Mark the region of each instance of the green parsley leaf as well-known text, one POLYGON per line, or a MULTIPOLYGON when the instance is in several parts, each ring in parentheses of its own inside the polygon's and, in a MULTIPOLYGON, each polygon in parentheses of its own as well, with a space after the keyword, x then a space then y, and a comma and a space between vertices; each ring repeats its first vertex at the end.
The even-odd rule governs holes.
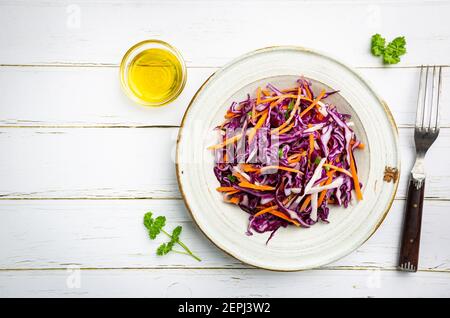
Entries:
POLYGON ((230 174, 226 177, 230 180, 230 182, 234 183, 237 182, 237 179, 234 175, 230 174))
POLYGON ((281 147, 280 149, 279 147, 278 153, 278 157, 281 158, 282 158, 283 154, 283 147, 281 147))
POLYGON ((172 240, 170 241, 177 242, 179 241, 179 237, 182 231, 182 227, 181 226, 177 226, 172 232, 172 240))
POLYGON ((163 216, 158 216, 148 230, 149 230, 149 236, 151 239, 155 239, 160 233, 162 228, 164 227, 166 222, 166 218, 163 216))
POLYGON ((248 112, 247 113, 248 116, 252 116, 252 111, 250 111, 248 112))
POLYGON ((147 212, 144 216, 144 226, 148 229, 150 229, 154 221, 152 216, 152 212, 148 211, 150 212, 147 212))
POLYGON ((314 163, 317 165, 320 163, 321 159, 318 155, 315 159, 314 163))
POLYGON ((290 112, 288 111, 286 111, 284 116, 285 118, 286 121, 289 117, 290 115, 290 112))
POLYGON ((398 37, 388 44, 384 51, 383 59, 384 63, 389 64, 395 64, 399 62, 400 62, 400 56, 404 55, 406 52, 406 41, 404 37, 398 37))
POLYGON ((384 52, 385 48, 385 40, 380 34, 376 34, 372 36, 371 43, 371 51, 373 55, 378 56, 382 56, 384 52))
POLYGON ((289 104, 287 109, 289 110, 287 111, 292 111, 294 107, 295 103, 296 102, 292 99, 289 104))

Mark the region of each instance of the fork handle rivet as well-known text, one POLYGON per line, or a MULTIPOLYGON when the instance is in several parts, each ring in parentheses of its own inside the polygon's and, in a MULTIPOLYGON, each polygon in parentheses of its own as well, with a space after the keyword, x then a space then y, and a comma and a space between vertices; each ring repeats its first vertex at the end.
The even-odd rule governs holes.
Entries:
POLYGON ((413 206, 415 208, 419 207, 418 206, 418 205, 414 203, 413 206))

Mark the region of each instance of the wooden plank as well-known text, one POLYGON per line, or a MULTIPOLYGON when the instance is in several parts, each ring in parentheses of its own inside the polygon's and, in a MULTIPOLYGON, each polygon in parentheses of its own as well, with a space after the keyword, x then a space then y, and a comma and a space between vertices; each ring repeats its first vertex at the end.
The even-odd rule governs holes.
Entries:
POLYGON ((208 270, 188 269, 166 270, 86 270, 78 271, 71 269, 67 271, 63 270, 53 271, 0 271, 0 297, 7 297, 199 297, 365 297, 448 297, 450 293, 450 273, 441 273, 418 272, 413 274, 391 271, 332 271, 324 270, 289 273, 280 273, 257 270, 208 270))
MULTIPOLYGON (((4 154, 0 160, 0 196, 4 198, 157 198, 180 198, 175 176, 174 157, 177 128, 138 128, 134 129, 114 128, 40 128, 18 129, 2 128, 0 132, 0 148, 4 154)), ((442 129, 439 137, 427 155, 427 175, 426 197, 436 199, 450 199, 450 172, 444 168, 448 160, 448 146, 450 142, 450 128, 442 129)), ((402 173, 397 198, 405 198, 406 180, 413 163, 414 151, 413 128, 400 129, 400 149, 402 157, 402 173)))
MULTIPOLYGON (((63 268, 72 265, 84 268, 249 268, 218 249, 204 237, 193 223, 181 200, 1 200, 0 205, 0 240, 2 244, 0 251, 0 269, 46 269, 63 268), (142 224, 143 214, 149 210, 158 215, 166 215, 168 222, 167 228, 171 229, 178 225, 183 225, 182 239, 203 261, 199 262, 189 257, 172 253, 163 257, 155 256, 155 250, 166 237, 161 237, 154 241, 150 241, 142 224)), ((377 268, 392 269, 396 267, 404 205, 404 201, 398 200, 394 204, 384 223, 370 239, 354 252, 340 260, 325 267, 331 269, 377 268)), ((447 229, 450 219, 450 201, 425 201, 419 269, 423 270, 450 271, 450 251, 447 247, 450 242, 450 235, 447 229)))
MULTIPOLYGON (((179 126, 184 112, 197 89, 217 68, 189 68, 186 88, 179 98, 167 106, 160 108, 150 108, 136 105, 123 94, 119 86, 118 67, 0 67, 0 85, 3 89, 0 98, 0 126, 91 126, 156 126, 160 125, 179 126), (33 94, 23 94, 24 89, 33 91, 33 94)), ((357 70, 371 82, 374 88, 389 105, 399 126, 413 126, 415 116, 415 111, 418 87, 419 70, 415 68, 388 68, 382 69, 365 68, 357 70)), ((442 107, 441 122, 442 127, 450 127, 450 110, 446 107, 442 107)), ((450 68, 443 68, 443 87, 450 87, 450 68)), ((450 104, 450 90, 442 89, 441 105, 450 104)))
POLYGON ((71 63, 118 64, 125 51, 133 44, 143 39, 156 38, 167 40, 179 48, 190 66, 220 66, 236 56, 261 47, 286 44, 300 45, 331 53, 355 66, 381 66, 380 59, 371 56, 369 49, 371 35, 378 32, 390 39, 400 35, 405 35, 408 42, 408 53, 402 60, 402 66, 429 64, 450 64, 450 48, 448 39, 450 35, 450 22, 447 18, 450 7, 448 1, 394 1, 390 2, 366 1, 357 2, 269 1, 254 2, 215 1, 213 6, 207 1, 123 1, 95 2, 79 1, 75 3, 39 1, 2 1, 0 5, 0 41, 7 44, 0 52, 0 64, 52 64, 71 63), (272 19, 277 12, 283 12, 283 19, 272 19), (425 23, 416 23, 424 17, 434 17, 425 23), (308 26, 315 25, 313 33, 308 26))

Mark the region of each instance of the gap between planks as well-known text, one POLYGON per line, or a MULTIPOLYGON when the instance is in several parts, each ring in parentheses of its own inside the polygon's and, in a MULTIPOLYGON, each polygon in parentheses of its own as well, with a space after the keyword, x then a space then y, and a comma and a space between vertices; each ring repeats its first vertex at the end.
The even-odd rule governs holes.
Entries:
MULTIPOLYGON (((150 270, 233 270, 231 271, 239 270, 254 271, 258 270, 261 271, 285 273, 315 271, 374 271, 374 270, 386 272, 403 272, 393 267, 359 266, 336 266, 313 268, 308 270, 290 271, 277 271, 258 268, 249 266, 235 267, 218 266, 206 267, 198 267, 181 265, 179 266, 130 267, 100 267, 96 268, 92 267, 85 267, 87 268, 80 267, 79 270, 84 271, 104 271, 125 270, 129 271, 150 270)), ((45 267, 47 268, 0 268, 0 272, 18 271, 66 271, 67 267, 57 267, 51 268, 45 267)), ((417 272, 436 273, 450 273, 450 269, 418 269, 417 272)), ((78 264, 65 264, 65 266, 75 266, 78 264)), ((408 276, 408 273, 404 274, 408 276)))
MULTIPOLYGON (((0 64, 0 67, 56 67, 79 68, 119 68, 121 64, 99 63, 72 63, 60 62, 62 63, 54 62, 56 63, 17 64, 0 64)), ((349 66, 356 69, 414 69, 419 68, 424 65, 393 65, 387 66, 383 65, 375 66, 355 66, 349 66)), ((187 69, 192 68, 215 69, 219 69, 226 65, 195 65, 187 66, 187 69)), ((437 64, 433 66, 436 66, 445 68, 450 66, 450 64, 437 64)))

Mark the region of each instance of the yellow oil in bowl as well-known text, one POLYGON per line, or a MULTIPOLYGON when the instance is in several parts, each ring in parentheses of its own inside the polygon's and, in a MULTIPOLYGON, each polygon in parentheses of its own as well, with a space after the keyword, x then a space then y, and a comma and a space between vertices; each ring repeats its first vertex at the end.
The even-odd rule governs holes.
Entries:
POLYGON ((136 101, 142 104, 152 106, 160 106, 166 104, 177 97, 181 92, 185 84, 186 78, 186 69, 182 58, 179 52, 165 42, 152 40, 139 43, 131 48, 123 58, 121 66, 121 77, 122 85, 128 95, 136 101))

